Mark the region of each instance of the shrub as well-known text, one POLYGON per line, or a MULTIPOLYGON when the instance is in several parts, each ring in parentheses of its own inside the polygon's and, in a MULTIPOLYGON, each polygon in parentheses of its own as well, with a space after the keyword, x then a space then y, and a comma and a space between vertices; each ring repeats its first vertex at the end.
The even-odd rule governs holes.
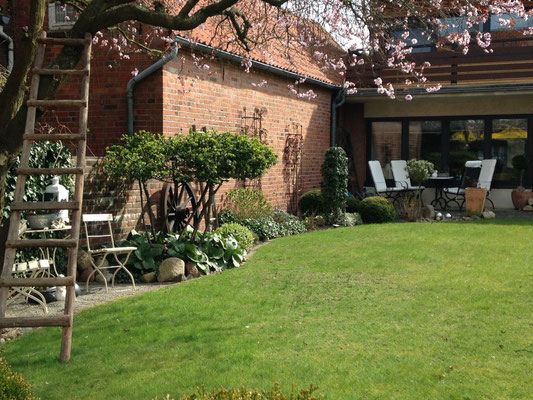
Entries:
POLYGON ((232 213, 237 220, 249 218, 260 218, 271 215, 272 211, 272 206, 266 197, 259 189, 237 188, 229 191, 226 195, 224 202, 224 209, 232 213))
POLYGON ((219 216, 220 224, 237 223, 246 227, 252 231, 261 241, 270 240, 278 237, 302 233, 307 231, 307 227, 306 223, 295 216, 278 209, 271 213, 271 215, 258 218, 249 218, 241 219, 236 217, 233 213, 228 210, 223 210, 219 216))
POLYGON ((282 228, 273 218, 269 216, 269 217, 258 218, 254 219, 246 219, 241 222, 244 226, 248 227, 251 231, 257 235, 261 241, 270 240, 282 236, 282 228))
MULTIPOLYGON (((289 395, 282 392, 277 383, 271 390, 265 391, 250 390, 244 387, 237 389, 218 388, 211 391, 204 388, 197 389, 195 393, 181 397, 181 400, 297 400, 319 400, 323 398, 323 396, 314 394, 318 388, 312 385, 307 389, 301 389, 300 391, 296 391, 293 389, 289 395)), ((163 400, 171 400, 171 398, 168 394, 163 400)))
POLYGON ((332 214, 333 218, 341 215, 346 210, 346 200, 348 193, 347 189, 349 172, 348 171, 348 160, 345 151, 339 147, 331 147, 326 151, 325 160, 322 166, 321 170, 323 178, 321 185, 325 211, 328 214, 332 214))
POLYGON ((300 213, 304 216, 315 215, 320 214, 324 212, 324 205, 323 198, 321 190, 317 189, 318 190, 312 190, 303 194, 299 200, 298 205, 300 213))
POLYGON ((252 232, 246 227, 240 224, 236 223, 227 223, 229 224, 224 224, 218 228, 215 232, 219 234, 225 238, 229 236, 235 238, 241 247, 248 251, 252 248, 254 241, 254 236, 252 232))
POLYGON ((37 399, 34 395, 31 387, 25 380, 21 374, 15 373, 12 371, 6 360, 2 357, 0 357, 0 399, 21 400, 32 400, 37 399))
POLYGON ((307 231, 307 227, 304 221, 299 218, 284 211, 279 209, 276 209, 273 214, 273 220, 280 225, 280 230, 281 236, 286 236, 304 233, 307 231))
POLYGON ((364 223, 382 223, 391 222, 396 220, 397 216, 396 212, 392 203, 388 200, 378 196, 366 198, 361 202, 359 208, 362 219, 364 223))
POLYGON ((433 163, 423 160, 412 159, 407 161, 407 172, 411 180, 413 185, 420 185, 430 177, 435 170, 433 163))
POLYGON ((209 232, 205 233, 199 232, 193 238, 193 228, 189 226, 181 235, 169 235, 166 246, 168 247, 167 254, 168 257, 177 257, 187 262, 188 261, 195 263, 196 267, 205 274, 213 272, 219 272, 223 270, 240 266, 243 261, 246 254, 246 250, 242 248, 236 239, 230 235, 223 237, 219 234, 215 232, 209 232))
POLYGON ((316 215, 318 216, 310 216, 305 218, 305 223, 307 227, 308 230, 314 230, 320 227, 324 227, 326 225, 326 221, 324 217, 320 215, 316 215))
POLYGON ((357 198, 352 196, 346 199, 346 212, 351 213, 358 213, 359 211, 359 207, 361 202, 362 201, 357 198))

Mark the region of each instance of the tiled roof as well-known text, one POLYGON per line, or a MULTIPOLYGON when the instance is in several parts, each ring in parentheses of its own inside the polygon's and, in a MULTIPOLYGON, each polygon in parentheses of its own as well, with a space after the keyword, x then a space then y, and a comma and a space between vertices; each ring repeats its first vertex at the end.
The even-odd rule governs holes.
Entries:
POLYGON ((345 56, 345 52, 333 39, 329 34, 315 24, 310 23, 317 36, 321 38, 317 43, 311 46, 306 46, 294 39, 287 43, 286 39, 261 37, 265 42, 255 46, 248 51, 238 44, 233 33, 228 25, 219 26, 214 18, 201 26, 185 34, 178 32, 176 34, 196 43, 207 45, 213 48, 226 51, 240 56, 271 65, 275 67, 330 84, 338 86, 342 85, 343 77, 338 70, 334 70, 330 67, 326 69, 324 61, 319 61, 313 55, 316 50, 338 59, 345 56))

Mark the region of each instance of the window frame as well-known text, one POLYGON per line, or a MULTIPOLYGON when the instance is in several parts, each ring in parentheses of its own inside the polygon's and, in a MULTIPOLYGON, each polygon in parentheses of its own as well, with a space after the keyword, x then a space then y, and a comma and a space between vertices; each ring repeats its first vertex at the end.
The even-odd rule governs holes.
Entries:
MULTIPOLYGON (((61 31, 70 30, 75 23, 77 19, 71 19, 70 21, 60 22, 56 22, 56 6, 62 4, 58 2, 53 2, 48 4, 48 29, 51 31, 61 31)), ((66 4, 65 7, 69 7, 66 4)))
MULTIPOLYGON (((485 126, 484 158, 492 158, 491 152, 492 130, 493 126, 492 121, 498 119, 527 119, 527 137, 525 146, 526 150, 525 155, 530 160, 528 169, 524 177, 525 187, 533 186, 533 165, 532 161, 533 149, 533 114, 515 114, 505 115, 496 114, 494 115, 477 115, 455 116, 433 117, 398 117, 376 118, 366 118, 366 124, 367 130, 366 134, 367 140, 367 161, 371 159, 372 133, 372 122, 401 122, 404 133, 402 136, 402 158, 409 159, 409 121, 423 121, 436 120, 441 121, 442 136, 441 151, 441 166, 435 167, 440 170, 445 165, 449 165, 449 154, 450 122, 454 120, 485 120, 485 126)), ((492 188, 505 189, 513 189, 520 185, 518 181, 512 181, 504 182, 493 181, 492 188)), ((372 186, 371 178, 367 173, 365 186, 372 186)))

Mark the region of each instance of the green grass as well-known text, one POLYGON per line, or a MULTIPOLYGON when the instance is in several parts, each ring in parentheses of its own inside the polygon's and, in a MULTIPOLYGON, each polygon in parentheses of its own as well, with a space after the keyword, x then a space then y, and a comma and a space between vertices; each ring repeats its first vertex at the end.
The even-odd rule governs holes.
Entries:
POLYGON ((268 389, 277 381, 286 390, 316 384, 327 399, 532 399, 533 391, 533 224, 527 221, 483 222, 475 223, 407 224, 372 225, 323 231, 280 239, 260 248, 245 267, 86 310, 75 318, 72 360, 64 366, 58 363, 60 329, 41 329, 8 344, 4 353, 14 370, 22 372, 43 399, 149 399, 169 393, 176 397, 193 391, 199 385, 268 389))

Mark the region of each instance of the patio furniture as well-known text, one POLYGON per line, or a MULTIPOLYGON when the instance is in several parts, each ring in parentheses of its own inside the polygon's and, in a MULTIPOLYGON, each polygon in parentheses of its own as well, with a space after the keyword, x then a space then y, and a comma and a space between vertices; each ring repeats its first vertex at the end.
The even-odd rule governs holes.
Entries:
POLYGON ((383 173, 380 162, 376 160, 371 160, 373 161, 368 161, 369 168, 373 179, 376 192, 379 196, 383 196, 386 198, 390 199, 395 203, 399 198, 402 193, 407 191, 407 189, 402 187, 388 187, 385 179, 383 173))
MULTIPOLYGON (((44 259, 40 260, 36 260, 14 264, 11 272, 12 278, 34 279, 44 277, 50 277, 50 265, 49 260, 44 259)), ((45 298, 42 293, 37 290, 35 286, 26 286, 24 287, 12 287, 9 289, 7 303, 8 304, 12 303, 19 298, 25 298, 26 302, 30 299, 34 301, 41 306, 45 314, 48 313, 47 304, 45 298)))
POLYGON ((494 211, 495 207, 493 201, 489 198, 491 185, 497 161, 496 159, 484 159, 481 163, 481 169, 478 180, 480 189, 481 188, 487 189, 487 195, 486 200, 490 202, 494 211))
POLYGON ((476 187, 480 175, 482 162, 478 160, 473 161, 467 161, 460 182, 460 186, 456 187, 443 188, 443 192, 445 200, 444 211, 449 207, 450 203, 455 203, 461 211, 465 201, 465 187, 476 187))
POLYGON ((420 190, 422 191, 426 188, 423 186, 413 186, 409 177, 407 169, 407 160, 392 160, 391 163, 392 171, 396 187, 403 188, 407 190, 420 190))
POLYGON ((125 266, 132 252, 138 249, 135 247, 116 247, 113 236, 113 232, 111 222, 113 218, 112 214, 84 214, 82 218, 84 224, 88 251, 93 269, 86 281, 86 289, 87 293, 90 280, 96 272, 102 277, 105 285, 106 292, 108 292, 107 279, 101 271, 105 269, 115 269, 112 276, 112 286, 114 286, 115 277, 119 270, 123 270, 128 274, 131 279, 134 290, 135 284, 133 276, 125 266), (111 247, 103 247, 96 249, 91 249, 90 238, 97 238, 101 240, 106 238, 110 239, 111 247), (97 224, 105 227, 101 230, 110 232, 108 233, 102 233, 93 235, 89 235, 88 224, 90 223, 97 224), (117 265, 113 265, 103 266, 108 255, 113 255, 117 265), (123 262, 119 257, 125 255, 123 262))
MULTIPOLYGON (((53 239, 55 235, 54 234, 58 232, 67 233, 62 235, 64 239, 69 239, 70 237, 69 231, 71 230, 71 225, 67 225, 60 228, 38 229, 27 229, 23 232, 22 232, 21 236, 31 235, 38 235, 39 238, 44 239, 53 239)), ((55 276, 59 276, 57 269, 56 254, 58 247, 40 247, 39 249, 41 260, 48 260, 51 268, 53 268, 53 272, 55 276)))
POLYGON ((428 181, 431 182, 431 186, 435 188, 435 193, 434 200, 431 201, 431 205, 436 208, 438 204, 440 210, 445 210, 446 206, 446 199, 444 195, 444 189, 448 187, 448 184, 456 178, 449 176, 431 176, 428 181))

